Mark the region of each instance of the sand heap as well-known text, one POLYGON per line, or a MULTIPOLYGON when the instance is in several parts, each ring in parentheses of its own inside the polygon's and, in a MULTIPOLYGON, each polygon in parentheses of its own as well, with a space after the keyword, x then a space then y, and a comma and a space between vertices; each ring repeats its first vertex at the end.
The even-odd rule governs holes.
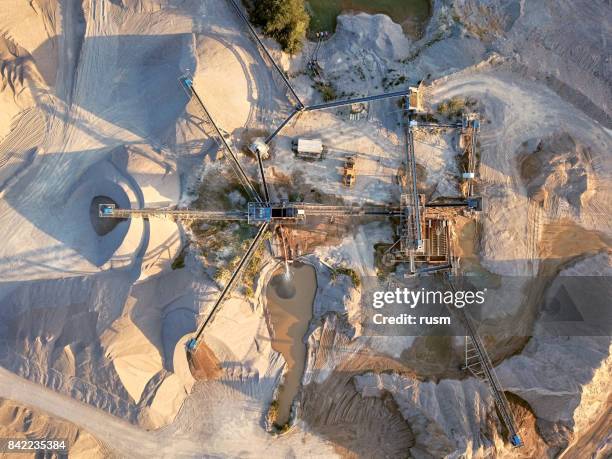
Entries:
POLYGON ((74 424, 53 417, 11 401, 0 399, 0 435, 5 438, 28 439, 65 439, 68 443, 71 457, 98 459, 114 457, 112 453, 89 433, 80 429, 74 424))
POLYGON ((574 276, 602 276, 594 279, 608 279, 612 274, 610 254, 604 252, 578 262, 560 272, 559 276, 551 286, 545 299, 544 313, 535 326, 535 334, 520 356, 513 357, 500 365, 498 373, 503 386, 509 391, 518 395, 528 402, 537 418, 538 428, 542 436, 552 447, 565 448, 576 438, 595 423, 606 409, 609 395, 609 382, 612 377, 612 342, 604 327, 610 326, 610 314, 605 312, 610 289, 580 292, 575 288, 566 295, 558 289, 565 287, 558 282, 569 278, 568 286, 588 283, 588 278, 571 280, 574 276), (559 336, 551 331, 551 320, 572 321, 571 329, 565 325, 563 334, 567 334, 574 330, 574 334, 583 336, 559 336), (562 311, 551 316, 548 310, 558 310, 562 311))
POLYGON ((133 278, 110 275, 95 278, 72 278, 61 281, 41 281, 16 290, 3 299, 1 340, 9 348, 2 351, 2 365, 18 374, 62 392, 76 395, 79 399, 131 421, 153 427, 165 424, 173 418, 193 383, 184 351, 186 337, 195 327, 195 317, 201 300, 197 289, 205 289, 185 269, 143 281, 132 287, 133 278))
POLYGON ((242 127, 248 122, 253 110, 249 105, 244 103, 245 100, 251 100, 253 104, 257 104, 257 87, 242 67, 248 65, 252 58, 239 47, 234 48, 221 38, 216 39, 202 36, 198 41, 198 61, 201 65, 201 69, 195 74, 194 83, 216 123, 227 132, 232 132, 236 129, 242 127), (209 87, 211 81, 216 82, 214 89, 209 87))
POLYGON ((120 316, 101 334, 100 343, 106 359, 111 362, 123 386, 129 395, 137 404, 144 402, 149 406, 146 423, 156 426, 165 424, 173 419, 191 387, 193 380, 190 375, 184 350, 186 335, 195 328, 195 309, 197 302, 190 284, 193 280, 188 272, 176 271, 162 276, 157 276, 134 286, 131 290, 120 316))
MULTIPOLYGON (((388 16, 380 14, 372 15, 362 13, 354 15, 342 15, 338 17, 338 24, 334 40, 339 40, 338 47, 350 53, 356 52, 360 49, 370 55, 375 55, 390 59, 399 59, 405 56, 410 43, 404 34, 400 25, 393 22, 388 16)), ((340 60, 344 61, 346 57, 340 60)))
POLYGON ((557 134, 539 141, 533 151, 524 153, 520 160, 521 176, 524 181, 529 198, 537 202, 553 212, 555 207, 565 207, 571 213, 578 216, 584 206, 588 205, 595 192, 597 185, 591 164, 592 160, 589 148, 577 143, 568 133, 557 134))
POLYGON ((196 60, 190 50, 192 26, 190 19, 160 8, 160 2, 75 2, 35 1, 28 4, 9 0, 0 11, 0 60, 0 104, 0 226, 13 229, 2 238, 0 277, 0 343, 2 347, 2 364, 16 373, 133 422, 157 427, 173 418, 191 383, 181 339, 195 328, 195 315, 207 285, 199 285, 187 271, 168 281, 182 290, 156 290, 181 247, 181 233, 176 223, 166 220, 128 220, 97 229, 96 198, 107 199, 123 208, 166 207, 177 205, 181 192, 180 174, 184 173, 169 147, 177 118, 183 114, 187 100, 175 78, 196 60))
MULTIPOLYGON (((406 57, 410 48, 410 42, 403 33, 401 26, 395 23, 387 16, 378 14, 373 16, 363 13, 353 15, 342 15, 338 17, 338 22, 336 31, 332 38, 324 44, 318 60, 323 70, 324 79, 335 87, 340 88, 347 94, 351 92, 358 94, 372 94, 381 92, 381 80, 385 75, 387 69, 392 62, 406 57)), ((304 92, 310 91, 305 87, 300 89, 304 92)), ((308 86, 304 80, 303 85, 308 86)), ((304 56, 309 56, 307 51, 304 56)))
MULTIPOLYGON (((4 138, 15 125, 16 118, 22 111, 35 106, 37 90, 55 83, 56 55, 53 51, 53 45, 48 36, 48 28, 53 19, 53 2, 46 4, 41 8, 38 2, 33 2, 29 8, 15 7, 18 1, 9 1, 4 3, 0 16, 0 29, 2 33, 0 40, 0 105, 2 109, 0 113, 0 139, 4 138)), ((3 165, 3 153, 9 155, 7 151, 0 153, 0 165, 3 165)))

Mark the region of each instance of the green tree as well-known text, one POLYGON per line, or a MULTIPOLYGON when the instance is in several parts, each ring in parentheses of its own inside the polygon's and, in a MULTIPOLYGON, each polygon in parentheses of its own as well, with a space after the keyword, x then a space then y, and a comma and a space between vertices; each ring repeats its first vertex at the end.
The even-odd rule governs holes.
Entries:
POLYGON ((310 18, 305 9, 304 0, 252 0, 252 5, 250 9, 250 15, 251 19, 256 25, 261 26, 265 34, 272 37, 277 40, 285 51, 293 54, 300 50, 308 28, 310 18))

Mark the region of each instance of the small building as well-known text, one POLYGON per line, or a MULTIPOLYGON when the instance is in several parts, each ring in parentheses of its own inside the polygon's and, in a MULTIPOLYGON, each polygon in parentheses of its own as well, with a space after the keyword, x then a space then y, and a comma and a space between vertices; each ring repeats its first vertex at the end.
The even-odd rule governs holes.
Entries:
POLYGON ((309 139, 300 138, 292 140, 292 149, 297 157, 304 159, 322 159, 326 151, 321 139, 309 139))
POLYGON ((408 109, 410 112, 419 113, 423 112, 422 95, 419 89, 422 85, 421 83, 418 87, 409 87, 408 104, 408 109))

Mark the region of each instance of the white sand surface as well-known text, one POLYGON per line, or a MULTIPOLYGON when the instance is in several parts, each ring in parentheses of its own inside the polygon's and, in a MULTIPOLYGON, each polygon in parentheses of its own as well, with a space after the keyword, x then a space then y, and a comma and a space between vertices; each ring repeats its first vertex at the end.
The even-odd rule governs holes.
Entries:
MULTIPOLYGON (((185 341, 209 310, 220 289, 205 274, 195 255, 188 253, 185 268, 173 271, 170 265, 184 242, 181 228, 170 220, 120 222, 109 234, 98 236, 90 222, 90 205, 94 196, 109 196, 122 207, 166 207, 189 202, 188 194, 202 177, 219 171, 197 104, 189 103, 176 78, 188 70, 194 74, 195 87, 236 146, 254 129, 272 129, 291 108, 282 84, 272 75, 236 15, 217 0, 199 2, 86 0, 75 2, 5 0, 0 11, 0 229, 0 335, 4 368, 0 369, 0 395, 68 420, 128 457, 245 457, 332 456, 338 452, 328 438, 299 419, 287 435, 272 437, 265 430, 264 419, 283 370, 283 358, 272 350, 261 304, 234 295, 217 314, 204 338, 221 363, 218 379, 195 382, 189 372, 184 350, 185 341)), ((363 14, 339 17, 337 33, 321 48, 320 61, 325 76, 342 97, 402 89, 424 78, 434 82, 426 94, 430 106, 455 95, 476 97, 482 110, 481 163, 478 190, 488 199, 483 219, 482 264, 499 274, 532 274, 538 269, 537 233, 547 219, 563 216, 588 229, 610 233, 610 182, 609 79, 599 51, 610 25, 596 23, 603 7, 598 2, 507 2, 502 9, 509 14, 493 37, 479 36, 479 27, 497 19, 466 8, 468 1, 437 2, 424 39, 413 43, 388 17, 363 14), (540 213, 529 199, 517 165, 521 145, 564 131, 591 151, 593 187, 579 212, 555 205, 540 213), (572 49, 573 37, 581 38, 577 56, 572 49)), ((393 177, 403 158, 397 135, 398 108, 395 100, 371 104, 366 118, 353 122, 340 110, 301 115, 275 141, 267 170, 275 180, 305 169, 305 184, 348 201, 385 203, 398 199, 393 177), (288 145, 293 136, 321 136, 331 152, 323 162, 307 164, 294 159, 288 145), (355 155, 359 175, 353 190, 342 187, 339 176, 345 155, 355 155)), ((405 375, 366 373, 358 386, 365 398, 391 393, 403 417, 417 432, 414 455, 436 444, 435 455, 488 454, 504 448, 496 432, 488 392, 472 379, 422 382, 405 375), (491 434, 492 443, 482 442, 481 431, 491 434)), ((535 342, 500 367, 504 382, 529 401, 537 416, 591 419, 607 393, 609 345, 580 341, 574 353, 591 352, 581 363, 580 376, 567 396, 563 384, 556 385, 555 404, 547 405, 542 382, 561 370, 537 363, 567 354, 567 343, 556 343, 544 349, 535 342)), ((315 255, 330 264, 347 263, 364 275, 374 273, 372 241, 392 237, 388 227, 370 223, 334 247, 319 247, 315 255)), ((441 195, 453 191, 455 138, 419 136, 416 161, 427 170, 424 186, 441 195)), ((354 321, 356 297, 344 283, 324 296, 336 303, 327 309, 319 305, 318 314, 331 313, 327 330, 342 347, 349 339, 332 328, 340 312, 354 321)), ((273 54, 287 67, 304 101, 321 100, 303 70, 313 43, 307 43, 304 53, 290 59, 268 39, 273 54)), ((317 375, 307 367, 304 382, 324 383, 351 356, 332 349, 317 375)), ((396 359, 412 342, 408 339, 371 341, 373 347, 396 359)), ((311 355, 323 334, 313 322, 308 344, 311 355)), ((501 301, 499 313, 511 313, 521 304, 501 301)), ((256 162, 241 155, 249 174, 257 176, 256 162)), ((585 426, 576 421, 576 433, 585 426)))

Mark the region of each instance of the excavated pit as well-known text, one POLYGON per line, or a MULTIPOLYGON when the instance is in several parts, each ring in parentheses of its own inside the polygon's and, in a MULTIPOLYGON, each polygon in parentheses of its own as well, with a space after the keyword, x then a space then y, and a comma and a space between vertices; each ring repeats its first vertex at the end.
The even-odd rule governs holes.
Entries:
POLYGON ((282 354, 287 364, 287 369, 284 375, 284 380, 278 394, 278 414, 275 421, 277 425, 284 425, 289 421, 292 403, 299 390, 305 363, 306 353, 306 346, 303 340, 313 313, 312 307, 317 288, 316 273, 312 266, 301 263, 295 263, 290 266, 290 276, 287 276, 284 267, 275 272, 266 289, 266 305, 268 309, 273 332, 272 345, 273 349, 282 354))
POLYGON ((111 232, 119 223, 126 219, 108 218, 99 217, 99 206, 102 204, 112 204, 119 208, 119 206, 112 198, 105 196, 97 196, 93 198, 90 207, 90 218, 93 229, 99 236, 103 236, 111 232))

